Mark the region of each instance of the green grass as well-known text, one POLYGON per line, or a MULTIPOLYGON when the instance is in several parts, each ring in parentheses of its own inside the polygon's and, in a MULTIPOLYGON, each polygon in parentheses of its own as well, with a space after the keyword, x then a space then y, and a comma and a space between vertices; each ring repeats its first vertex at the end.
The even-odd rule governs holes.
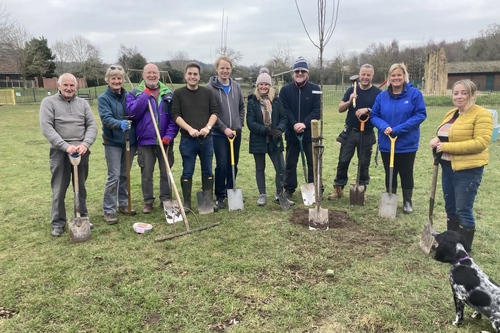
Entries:
MULTIPOLYGON (((467 319, 461 329, 453 328, 454 308, 448 280, 448 267, 422 254, 417 245, 424 225, 427 220, 432 162, 428 143, 448 108, 428 108, 428 118, 421 126, 421 148, 418 152, 415 169, 414 214, 405 216, 399 206, 397 220, 388 221, 377 218, 378 206, 383 188, 383 167, 372 164, 366 207, 350 206, 348 196, 336 202, 325 201, 322 206, 332 211, 345 211, 354 220, 353 224, 323 232, 311 232, 302 226, 289 223, 293 210, 284 213, 274 202, 258 208, 253 156, 248 153, 248 129, 244 130, 237 186, 243 190, 245 210, 241 212, 222 212, 198 217, 202 225, 220 222, 220 226, 165 242, 155 243, 155 238, 175 233, 156 204, 152 214, 130 217, 119 215, 119 225, 107 226, 102 219, 102 199, 107 172, 100 133, 91 149, 89 178, 87 182, 89 218, 95 225, 90 242, 69 245, 68 233, 57 239, 50 236, 50 174, 48 162, 48 144, 40 131, 38 121, 39 104, 0 107, 2 122, 0 154, 0 228, 0 306, 16 314, 9 319, 0 319, 0 332, 218 332, 230 330, 234 332, 473 332, 491 329, 488 321, 467 319), (139 221, 154 225, 153 233, 142 235, 134 234, 132 224, 139 221), (333 278, 325 275, 327 268, 335 271, 333 278)), ((490 164, 486 168, 475 206, 477 229, 473 255, 476 262, 494 279, 500 279, 500 269, 496 258, 500 258, 499 235, 494 209, 497 203, 500 163, 498 142, 490 144, 490 164)), ((340 146, 335 140, 343 126, 345 115, 326 107, 324 127, 324 182, 327 192, 331 192, 340 146)), ((141 211, 140 169, 135 162, 131 174, 133 208, 141 211)), ((445 216, 441 192, 438 186, 434 221, 439 231, 445 228, 445 216)), ((177 186, 181 171, 181 158, 176 145, 173 172, 177 186)), ((273 170, 268 159, 267 182, 269 192, 273 193, 273 170)), ((350 183, 354 181, 358 163, 354 161, 349 171, 350 183)), ((69 190, 66 203, 70 217, 73 197, 69 190)), ((194 191, 201 188, 200 177, 195 177, 194 191)), ((196 227, 196 220, 189 214, 191 227, 196 227)), ((295 193, 293 200, 300 201, 300 193, 295 193)), ((93 109, 100 125, 95 104, 93 109)))

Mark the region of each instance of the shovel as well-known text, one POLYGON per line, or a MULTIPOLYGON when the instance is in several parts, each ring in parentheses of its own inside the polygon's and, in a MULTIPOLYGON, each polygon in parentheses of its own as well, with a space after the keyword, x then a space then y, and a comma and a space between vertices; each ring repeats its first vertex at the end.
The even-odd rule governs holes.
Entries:
POLYGON ((436 229, 433 225, 433 211, 435 199, 436 188, 438 173, 439 163, 442 153, 442 152, 435 154, 434 160, 433 173, 431 185, 431 190, 429 206, 429 219, 424 228, 419 244, 420 249, 426 254, 429 255, 434 240, 433 233, 436 233, 436 229))
MULTIPOLYGON (((229 138, 228 139, 230 143, 231 161, 232 172, 233 184, 233 189, 227 189, 228 201, 228 211, 239 211, 243 210, 244 206, 242 194, 242 190, 236 188, 235 179, 235 171, 234 152, 234 148, 233 143, 235 137, 229 138)), ((237 133, 234 130, 233 133, 237 133)))
POLYGON ((350 184, 350 205, 354 205, 365 206, 365 199, 366 185, 359 185, 361 170, 361 160, 363 156, 363 145, 362 145, 364 129, 366 121, 369 119, 369 115, 364 119, 359 119, 360 123, 360 136, 358 152, 358 171, 357 173, 356 184, 350 184))
POLYGON ((298 137, 300 147, 302 163, 305 181, 305 184, 300 185, 304 205, 308 206, 309 205, 313 205, 315 202, 314 183, 308 183, 308 180, 306 166, 304 150, 303 145, 303 133, 298 134, 296 133, 297 139, 298 137))
MULTIPOLYGON (((167 223, 172 224, 183 220, 181 212, 178 205, 177 205, 171 200, 165 200, 162 202, 167 223)), ((168 154, 170 147, 171 146, 167 146, 167 150, 166 150, 164 159, 166 164, 168 164, 168 154)), ((168 180, 171 190, 173 186, 172 182, 169 176, 168 180)))
POLYGON ((379 210, 379 216, 385 218, 394 219, 396 216, 398 198, 397 194, 390 192, 392 191, 392 187, 394 163, 394 158, 395 144, 397 137, 393 138, 389 135, 389 139, 391 140, 390 163, 389 184, 389 193, 386 192, 382 193, 381 202, 379 210))
MULTIPOLYGON (((281 162, 281 154, 280 150, 281 146, 281 140, 276 143, 276 144, 278 160, 278 170, 280 182, 282 190, 278 195, 278 199, 282 209, 282 211, 286 211, 290 209, 290 204, 285 194, 285 191, 283 183, 282 165, 281 162)), ((271 138, 271 140, 275 140, 273 139, 271 138)))
POLYGON ((324 149, 324 145, 314 145, 314 152, 316 156, 317 162, 317 186, 318 200, 316 200, 316 208, 309 209, 309 230, 328 230, 329 226, 328 213, 328 209, 320 208, 321 202, 321 197, 322 187, 321 180, 322 160, 322 156, 324 149))
POLYGON ((75 218, 68 221, 69 234, 70 238, 70 243, 79 243, 87 241, 91 239, 90 228, 90 222, 88 217, 81 217, 80 214, 79 189, 78 166, 82 158, 78 154, 70 155, 68 154, 70 161, 73 166, 74 196, 74 202, 76 214, 75 218))
MULTIPOLYGON (((214 205, 213 200, 212 191, 203 189, 202 191, 197 192, 197 198, 198 208, 199 214, 209 214, 214 212, 214 205)), ((203 177, 204 155, 204 149, 203 147, 205 138, 201 137, 198 137, 198 141, 200 145, 200 159, 201 165, 202 185, 203 187, 203 177)))

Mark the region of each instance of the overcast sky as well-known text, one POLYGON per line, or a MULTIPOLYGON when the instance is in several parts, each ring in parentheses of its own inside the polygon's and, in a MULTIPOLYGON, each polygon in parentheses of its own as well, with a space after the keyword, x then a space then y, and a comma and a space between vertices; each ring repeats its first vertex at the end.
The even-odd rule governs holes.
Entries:
MULTIPOLYGON (((223 8, 228 21, 227 46, 244 54, 241 63, 245 65, 264 64, 270 57, 270 51, 280 43, 292 45, 294 58, 301 55, 312 61, 319 53, 308 39, 299 17, 294 0, 231 0, 227 1, 187 0, 174 1, 169 0, 142 1, 138 0, 2 0, 12 15, 36 37, 45 36, 51 46, 56 40, 65 40, 76 35, 82 35, 101 48, 103 59, 106 63, 116 62, 120 44, 137 47, 149 62, 167 60, 177 51, 187 52, 190 58, 209 63, 216 59, 215 51, 221 44, 221 23, 223 8)), ((324 52, 325 59, 331 59, 340 52, 363 51, 371 43, 388 43, 395 39, 399 41, 400 47, 418 45, 430 39, 452 41, 474 37, 489 24, 500 23, 500 6, 497 0, 341 0, 337 27, 324 52)), ((298 0, 302 15, 313 40, 318 44, 317 15, 317 0, 298 0)))

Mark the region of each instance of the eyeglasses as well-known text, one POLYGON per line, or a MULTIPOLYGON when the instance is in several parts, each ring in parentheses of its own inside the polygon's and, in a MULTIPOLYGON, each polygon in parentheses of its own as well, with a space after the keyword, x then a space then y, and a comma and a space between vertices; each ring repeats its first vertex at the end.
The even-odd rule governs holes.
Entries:
POLYGON ((121 71, 124 69, 120 66, 110 66, 110 69, 113 70, 117 70, 121 71))
POLYGON ((297 70, 295 71, 294 72, 294 73, 299 74, 304 74, 309 72, 305 70, 297 70))
POLYGON ((151 71, 149 72, 145 72, 145 74, 150 75, 159 75, 159 72, 155 71, 151 71))

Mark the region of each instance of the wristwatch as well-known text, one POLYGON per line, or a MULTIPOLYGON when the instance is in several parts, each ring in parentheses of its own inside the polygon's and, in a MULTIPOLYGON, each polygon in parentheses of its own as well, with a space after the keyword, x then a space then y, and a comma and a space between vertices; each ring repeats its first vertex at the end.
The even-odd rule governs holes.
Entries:
POLYGON ((211 126, 207 125, 206 128, 207 126, 208 130, 211 130, 213 128, 211 126))

